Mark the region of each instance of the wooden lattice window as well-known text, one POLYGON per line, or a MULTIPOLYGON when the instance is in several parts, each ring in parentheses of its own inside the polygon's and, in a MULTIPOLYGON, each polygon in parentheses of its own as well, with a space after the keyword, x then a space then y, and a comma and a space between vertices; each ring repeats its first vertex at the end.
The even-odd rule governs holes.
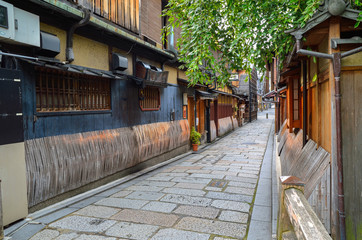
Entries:
POLYGON ((139 0, 78 0, 78 4, 82 5, 82 6, 91 10, 96 14, 117 24, 127 29, 137 33, 139 32, 139 0))
POLYGON ((111 96, 110 79, 90 76, 82 74, 76 74, 58 70, 41 69, 37 71, 36 84, 36 108, 37 112, 64 112, 68 111, 111 110, 111 96))
POLYGON ((143 89, 140 89, 139 91, 140 107, 142 111, 156 111, 160 109, 160 93, 158 88, 152 87, 147 87, 143 89))

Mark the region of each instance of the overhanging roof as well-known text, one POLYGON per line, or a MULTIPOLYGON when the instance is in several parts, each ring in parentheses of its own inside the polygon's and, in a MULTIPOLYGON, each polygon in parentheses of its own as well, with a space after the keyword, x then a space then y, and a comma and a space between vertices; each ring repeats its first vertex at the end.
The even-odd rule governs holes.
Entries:
POLYGON ((324 0, 326 1, 321 1, 320 5, 316 12, 314 14, 311 19, 308 20, 308 21, 303 28, 293 29, 286 32, 289 33, 294 36, 298 39, 301 39, 304 34, 323 22, 334 16, 340 16, 348 19, 355 20, 358 18, 360 11, 356 10, 350 8, 348 4, 341 8, 335 7, 331 5, 330 0, 324 0))
POLYGON ((36 66, 41 67, 53 69, 63 71, 65 71, 77 74, 83 74, 96 77, 100 77, 118 79, 126 79, 126 75, 117 75, 113 73, 110 71, 103 70, 90 68, 76 65, 68 64, 54 63, 52 64, 48 62, 42 61, 28 60, 24 60, 23 58, 23 61, 36 66))
POLYGON ((212 100, 217 98, 219 94, 217 93, 210 93, 205 91, 197 90, 195 91, 198 96, 199 96, 201 100, 212 100))

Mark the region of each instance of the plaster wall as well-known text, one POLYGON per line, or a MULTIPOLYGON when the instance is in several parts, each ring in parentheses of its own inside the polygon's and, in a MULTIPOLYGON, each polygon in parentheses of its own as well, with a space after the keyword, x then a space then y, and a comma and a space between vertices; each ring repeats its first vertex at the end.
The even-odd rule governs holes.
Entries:
POLYGON ((24 144, 24 142, 11 144, 0 145, 0 173, 2 197, 3 220, 3 224, 6 225, 15 221, 26 217, 28 213, 27 193, 26 182, 26 174, 24 144))

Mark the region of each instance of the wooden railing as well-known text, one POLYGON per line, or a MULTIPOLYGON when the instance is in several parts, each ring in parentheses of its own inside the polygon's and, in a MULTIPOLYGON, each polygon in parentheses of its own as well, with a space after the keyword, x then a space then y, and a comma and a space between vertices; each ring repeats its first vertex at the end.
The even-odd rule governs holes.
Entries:
POLYGON ((280 196, 280 200, 277 235, 278 235, 278 240, 284 239, 285 240, 297 239, 312 240, 323 240, 332 239, 323 225, 309 204, 304 195, 304 183, 299 178, 292 176, 280 176, 281 183, 280 196))

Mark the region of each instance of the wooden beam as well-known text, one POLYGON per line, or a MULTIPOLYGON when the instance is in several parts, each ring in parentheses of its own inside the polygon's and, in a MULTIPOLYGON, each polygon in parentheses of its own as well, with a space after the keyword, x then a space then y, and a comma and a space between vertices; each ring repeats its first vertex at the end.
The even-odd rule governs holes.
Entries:
POLYGON ((284 199, 285 209, 287 210, 290 221, 293 226, 297 239, 314 240, 314 239, 327 240, 332 240, 327 231, 309 204, 302 191, 294 188, 290 188, 285 191, 285 195, 284 199))

